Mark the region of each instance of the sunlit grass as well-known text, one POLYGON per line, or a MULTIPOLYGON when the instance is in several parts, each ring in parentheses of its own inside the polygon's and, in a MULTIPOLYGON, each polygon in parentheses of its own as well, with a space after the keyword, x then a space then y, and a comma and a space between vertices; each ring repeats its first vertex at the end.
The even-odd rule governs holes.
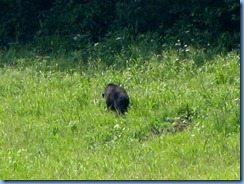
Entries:
POLYGON ((240 180, 240 60, 238 55, 234 52, 213 55, 192 49, 186 57, 182 58, 177 51, 166 51, 159 55, 152 56, 148 61, 135 55, 137 59, 125 61, 126 65, 120 67, 116 64, 106 67, 101 60, 90 60, 87 66, 79 64, 65 70, 65 61, 69 65, 68 56, 60 58, 53 58, 39 57, 31 61, 16 59, 17 63, 14 67, 8 66, 0 68, 0 145, 0 178, 5 180, 12 179, 55 179, 120 179, 198 180, 240 180), (116 116, 114 112, 107 111, 102 95, 105 85, 110 82, 120 84, 127 90, 131 99, 131 106, 125 117, 116 116), (61 62, 63 67, 58 67, 61 62))

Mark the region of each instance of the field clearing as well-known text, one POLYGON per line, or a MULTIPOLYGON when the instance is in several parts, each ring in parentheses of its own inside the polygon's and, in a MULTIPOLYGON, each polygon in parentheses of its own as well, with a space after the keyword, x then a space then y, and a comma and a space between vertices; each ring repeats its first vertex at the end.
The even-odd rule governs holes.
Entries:
POLYGON ((128 61, 124 67, 112 66, 108 67, 98 60, 90 60, 84 68, 81 64, 65 71, 63 63, 69 66, 68 60, 61 58, 38 58, 30 60, 22 59, 16 59, 16 66, 8 65, 0 68, 0 164, 0 179, 5 180, 97 180, 103 179, 110 180, 240 180, 240 57, 235 51, 224 54, 216 54, 209 56, 197 53, 183 59, 178 56, 177 52, 168 51, 147 60, 137 59, 128 61), (120 84, 127 90, 131 100, 129 111, 125 116, 118 116, 114 113, 106 110, 105 100, 101 97, 105 86, 109 82, 120 84))

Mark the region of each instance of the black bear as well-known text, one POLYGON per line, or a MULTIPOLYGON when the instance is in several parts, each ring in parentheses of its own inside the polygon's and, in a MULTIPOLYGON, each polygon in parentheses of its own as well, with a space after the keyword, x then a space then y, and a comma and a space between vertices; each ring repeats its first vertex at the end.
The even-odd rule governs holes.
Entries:
POLYGON ((118 112, 122 114, 123 114, 126 112, 129 105, 129 97, 126 91, 121 87, 112 83, 110 83, 106 86, 105 91, 102 95, 106 100, 107 108, 118 112))

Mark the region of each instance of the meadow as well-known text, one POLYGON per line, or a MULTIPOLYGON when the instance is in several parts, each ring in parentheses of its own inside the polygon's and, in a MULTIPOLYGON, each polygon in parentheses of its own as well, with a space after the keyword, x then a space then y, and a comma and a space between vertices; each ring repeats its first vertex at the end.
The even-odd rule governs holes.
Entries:
POLYGON ((0 154, 0 179, 5 180, 150 180, 240 180, 240 57, 237 51, 219 52, 209 49, 198 49, 189 47, 183 51, 179 49, 167 49, 148 54, 146 45, 144 50, 134 46, 130 46, 130 58, 123 52, 114 54, 115 61, 107 64, 102 57, 108 55, 107 50, 95 50, 91 57, 84 58, 78 51, 45 55, 35 53, 27 49, 19 51, 11 50, 0 52, 0 154), (128 113, 124 116, 118 116, 113 112, 107 110, 102 94, 105 86, 108 82, 113 82, 122 86, 126 89, 131 99, 131 103, 128 113))

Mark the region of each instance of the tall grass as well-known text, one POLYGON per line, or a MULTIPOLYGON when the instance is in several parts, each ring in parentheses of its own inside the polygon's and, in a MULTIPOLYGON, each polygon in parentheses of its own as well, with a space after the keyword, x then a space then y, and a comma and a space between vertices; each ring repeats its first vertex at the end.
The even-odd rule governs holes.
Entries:
MULTIPOLYGON (((23 51, 18 56, 14 50, 1 54, 0 89, 0 178, 5 180, 14 179, 35 179, 39 180, 48 179, 87 179, 124 179, 142 180, 146 179, 173 180, 240 180, 240 58, 236 52, 220 53, 195 49, 188 47, 184 56, 179 50, 169 49, 144 57, 142 53, 148 50, 131 45, 130 49, 113 55, 117 59, 109 64, 105 63, 106 58, 111 56, 90 57, 84 64, 84 57, 76 51, 62 54, 37 55, 32 52, 23 51), (101 95, 105 86, 109 82, 120 84, 127 90, 131 99, 131 105, 128 113, 124 116, 118 116, 113 112, 106 110, 104 100, 101 95)), ((99 48, 92 56, 103 50, 99 48)))

